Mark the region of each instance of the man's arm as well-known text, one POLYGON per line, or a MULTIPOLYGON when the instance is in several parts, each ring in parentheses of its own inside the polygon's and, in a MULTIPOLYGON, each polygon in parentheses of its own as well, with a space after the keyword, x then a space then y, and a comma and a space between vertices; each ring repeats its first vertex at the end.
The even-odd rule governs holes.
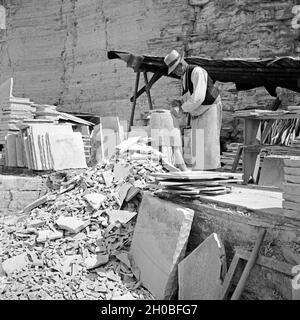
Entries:
POLYGON ((199 67, 195 67, 191 75, 191 78, 193 85, 194 90, 193 93, 188 99, 184 104, 183 102, 182 109, 186 112, 191 112, 201 105, 205 98, 207 87, 207 71, 199 67))

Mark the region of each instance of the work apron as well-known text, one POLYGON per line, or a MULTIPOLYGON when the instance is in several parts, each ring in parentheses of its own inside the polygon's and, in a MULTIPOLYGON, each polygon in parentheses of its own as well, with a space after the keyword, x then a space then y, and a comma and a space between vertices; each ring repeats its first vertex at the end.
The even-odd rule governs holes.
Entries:
MULTIPOLYGON (((194 161, 193 168, 195 170, 206 170, 217 169, 221 167, 220 160, 220 138, 222 115, 222 103, 219 95, 214 104, 208 105, 202 105, 196 108, 191 114, 191 123, 192 133, 193 149, 197 148, 196 154, 203 159, 199 162, 200 161, 194 161), (196 135, 197 130, 202 134, 196 135)), ((195 150, 193 152, 195 155, 195 150)))

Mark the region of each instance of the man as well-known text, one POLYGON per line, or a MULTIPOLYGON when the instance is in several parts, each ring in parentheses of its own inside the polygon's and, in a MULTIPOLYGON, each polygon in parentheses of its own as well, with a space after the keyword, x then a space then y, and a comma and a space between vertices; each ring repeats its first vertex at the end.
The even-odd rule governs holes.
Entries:
MULTIPOLYGON (((189 113, 191 117, 192 136, 197 143, 196 148, 205 148, 201 151, 202 161, 197 161, 193 169, 204 170, 212 170, 220 167, 220 137, 222 110, 221 100, 218 89, 214 85, 206 70, 199 66, 189 65, 185 61, 176 50, 172 50, 170 54, 165 57, 164 61, 168 68, 168 74, 173 73, 181 78, 182 86, 183 103, 181 106, 182 110, 189 113)), ((195 153, 199 155, 199 152, 195 153)))

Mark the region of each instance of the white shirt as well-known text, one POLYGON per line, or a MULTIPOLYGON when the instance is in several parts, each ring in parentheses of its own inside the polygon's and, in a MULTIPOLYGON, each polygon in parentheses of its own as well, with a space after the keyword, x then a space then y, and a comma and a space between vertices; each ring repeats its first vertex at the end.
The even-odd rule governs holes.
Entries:
MULTIPOLYGON (((189 91, 183 96, 184 100, 187 100, 182 104, 182 108, 184 112, 191 112, 196 111, 197 108, 200 107, 205 99, 206 92, 207 88, 207 75, 208 75, 206 70, 198 66, 193 69, 191 76, 191 82, 192 80, 194 90, 192 95, 190 95, 189 91)), ((186 76, 187 74, 186 72, 183 76, 182 82, 185 89, 186 80, 186 76)))

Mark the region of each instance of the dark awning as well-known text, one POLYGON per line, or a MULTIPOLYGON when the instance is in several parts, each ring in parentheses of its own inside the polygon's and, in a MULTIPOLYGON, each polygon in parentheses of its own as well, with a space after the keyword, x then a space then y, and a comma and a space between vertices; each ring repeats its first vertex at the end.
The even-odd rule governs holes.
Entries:
MULTIPOLYGON (((236 90, 246 90, 264 86, 271 96, 276 96, 276 87, 282 87, 300 93, 300 59, 291 57, 282 57, 271 59, 214 59, 195 57, 186 57, 185 59, 188 63, 197 65, 205 68, 213 80, 223 82, 232 82, 236 84, 236 90)), ((120 59, 126 62, 128 67, 130 67, 137 71, 157 73, 174 78, 178 78, 175 74, 167 75, 167 68, 162 57, 142 55, 135 55, 128 52, 116 51, 109 51, 107 55, 109 59, 120 59)))

